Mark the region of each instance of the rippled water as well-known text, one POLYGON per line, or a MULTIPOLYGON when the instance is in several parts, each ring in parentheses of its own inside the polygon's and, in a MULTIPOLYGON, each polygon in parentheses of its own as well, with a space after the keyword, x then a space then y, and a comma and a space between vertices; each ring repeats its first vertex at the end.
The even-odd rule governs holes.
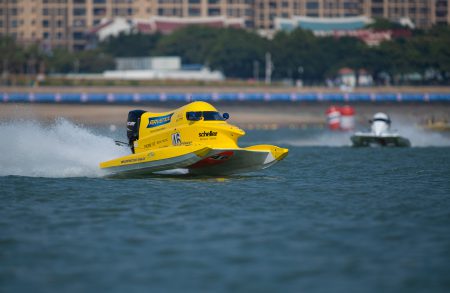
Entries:
MULTIPOLYGON (((316 292, 448 292, 450 285, 450 148, 446 137, 428 136, 428 144, 406 149, 355 149, 348 147, 349 142, 346 134, 331 135, 322 130, 251 131, 242 142, 243 145, 266 142, 291 148, 289 156, 281 163, 261 172, 221 178, 173 176, 157 176, 145 179, 104 179, 93 167, 102 156, 115 155, 123 151, 114 147, 110 138, 123 134, 109 134, 103 129, 86 129, 63 121, 51 126, 38 126, 29 133, 42 142, 33 145, 33 156, 20 149, 21 138, 11 133, 9 148, 3 145, 0 154, 0 291, 5 292, 316 292), (63 133, 80 131, 69 140, 63 133), (67 147, 69 151, 61 152, 58 147, 67 147), (47 145, 42 134, 52 142, 47 145), (80 158, 86 153, 89 159, 80 158)), ((1 124, 0 134, 4 135, 10 126, 1 124)))

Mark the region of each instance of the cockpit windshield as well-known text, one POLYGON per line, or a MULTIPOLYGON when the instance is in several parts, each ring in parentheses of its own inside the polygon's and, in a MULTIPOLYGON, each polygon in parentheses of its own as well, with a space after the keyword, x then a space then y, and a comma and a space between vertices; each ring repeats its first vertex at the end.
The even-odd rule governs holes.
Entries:
POLYGON ((390 119, 380 118, 376 118, 372 120, 372 122, 379 121, 386 122, 384 123, 390 124, 391 124, 391 123, 390 119))
POLYGON ((225 120, 219 112, 213 111, 198 111, 194 112, 187 112, 186 114, 186 118, 191 121, 197 121, 202 119, 206 121, 221 121, 225 120))

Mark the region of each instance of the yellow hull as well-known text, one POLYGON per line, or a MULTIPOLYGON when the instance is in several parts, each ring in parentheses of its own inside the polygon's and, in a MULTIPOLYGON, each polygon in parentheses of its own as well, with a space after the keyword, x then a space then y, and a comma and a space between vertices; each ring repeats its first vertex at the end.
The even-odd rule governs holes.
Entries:
POLYGON ((213 148, 206 146, 199 145, 197 146, 184 146, 170 147, 126 156, 106 162, 101 163, 100 167, 107 172, 107 175, 122 176, 141 176, 163 171, 177 169, 186 169, 189 174, 204 175, 227 175, 255 171, 266 168, 273 165, 287 156, 289 150, 269 145, 260 145, 243 148, 213 148))

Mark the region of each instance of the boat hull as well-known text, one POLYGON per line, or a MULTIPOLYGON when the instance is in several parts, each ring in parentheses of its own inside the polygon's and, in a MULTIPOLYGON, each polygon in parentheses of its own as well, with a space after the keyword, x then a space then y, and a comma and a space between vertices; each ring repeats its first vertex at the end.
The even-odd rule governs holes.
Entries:
POLYGON ((255 147, 231 149, 213 149, 202 161, 187 167, 190 174, 205 175, 226 175, 251 172, 267 168, 282 160, 288 153, 287 149, 280 148, 272 146, 259 147, 253 146, 255 147), (203 164, 203 162, 208 162, 212 158, 219 156, 219 158, 223 157, 223 154, 228 157, 222 159, 223 162, 217 162, 203 164))
POLYGON ((101 164, 101 168, 105 171, 107 176, 120 177, 140 177, 154 174, 154 173, 176 169, 185 169, 188 174, 212 176, 223 175, 227 175, 250 172, 264 169, 273 165, 284 158, 288 154, 288 150, 286 149, 268 145, 259 145, 246 148, 212 148, 208 146, 174 147, 170 148, 164 148, 160 150, 151 151, 127 156, 110 161, 101 164), (177 155, 170 155, 172 153, 177 155))
POLYGON ((383 136, 379 136, 367 134, 356 134, 350 137, 354 147, 410 147, 410 141, 403 137, 397 135, 383 136))

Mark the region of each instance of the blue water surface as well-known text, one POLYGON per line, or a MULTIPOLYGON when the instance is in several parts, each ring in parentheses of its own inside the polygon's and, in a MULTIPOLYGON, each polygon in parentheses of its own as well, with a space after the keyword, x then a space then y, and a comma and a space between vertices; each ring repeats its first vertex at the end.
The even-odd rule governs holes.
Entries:
MULTIPOLYGON (((356 149, 349 147, 310 147, 292 146, 288 157, 281 163, 263 171, 237 176, 215 177, 157 176, 141 179, 0 177, 0 291, 5 292, 405 292, 448 292, 450 285, 450 148, 356 149)), ((251 140, 262 141, 271 134, 261 132, 249 135, 251 140)))

